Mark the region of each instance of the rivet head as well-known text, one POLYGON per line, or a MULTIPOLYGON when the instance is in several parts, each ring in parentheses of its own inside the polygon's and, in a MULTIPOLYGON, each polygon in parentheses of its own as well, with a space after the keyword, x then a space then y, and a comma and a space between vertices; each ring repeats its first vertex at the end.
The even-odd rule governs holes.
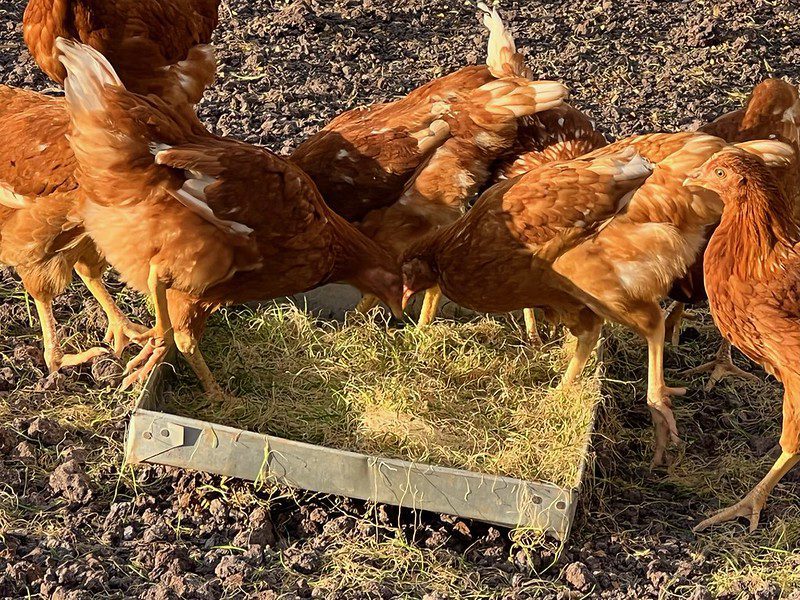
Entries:
POLYGON ((169 437, 170 435, 170 433, 168 429, 162 429, 161 431, 161 435, 164 437, 169 437))
POLYGON ((147 440, 148 440, 152 439, 152 434, 148 431, 147 431, 143 433, 143 438, 147 440))

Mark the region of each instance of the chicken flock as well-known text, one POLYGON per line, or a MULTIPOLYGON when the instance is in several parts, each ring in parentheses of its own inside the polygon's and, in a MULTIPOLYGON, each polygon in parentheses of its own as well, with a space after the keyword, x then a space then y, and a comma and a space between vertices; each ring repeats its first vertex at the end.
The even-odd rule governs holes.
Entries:
POLYGON ((361 311, 383 302, 400 319, 413 295, 426 294, 418 324, 431 322, 443 297, 481 313, 524 310, 530 336, 537 338, 534 307, 550 322, 563 324, 579 341, 560 385, 568 386, 580 376, 607 320, 634 330, 648 346, 647 402, 655 427, 654 467, 670 463, 669 446, 680 441, 671 398, 687 390, 666 386, 663 363, 664 341, 678 330, 684 305, 707 300, 725 342, 708 368, 714 381, 726 374, 754 377, 735 368, 730 359, 731 343, 784 383, 782 454, 766 477, 739 503, 698 524, 698 529, 742 516, 755 528, 769 492, 800 459, 800 195, 800 96, 792 85, 772 78, 754 88, 745 107, 693 132, 643 134, 609 143, 584 114, 564 102, 568 90, 559 81, 536 81, 495 8, 479 5, 489 37, 486 65, 467 67, 432 81, 396 101, 346 111, 287 156, 209 132, 194 109, 214 79, 216 65, 209 39, 218 21, 219 0, 155 0, 146 4, 93 0, 30 0, 24 15, 23 37, 38 66, 65 89, 61 98, 0 85, 0 263, 15 268, 41 319, 46 364, 51 371, 92 360, 108 350, 101 346, 68 355, 60 342, 51 304, 77 273, 109 318, 105 341, 118 356, 133 342, 142 348, 127 364, 123 388, 143 381, 174 347, 191 366, 208 394, 224 396, 198 347, 208 317, 221 306, 293 295, 330 282, 347 282, 362 292, 361 311), (155 314, 152 328, 131 322, 116 305, 101 278, 110 265, 128 285, 151 298, 155 314), (661 301, 676 300, 665 321, 661 301))

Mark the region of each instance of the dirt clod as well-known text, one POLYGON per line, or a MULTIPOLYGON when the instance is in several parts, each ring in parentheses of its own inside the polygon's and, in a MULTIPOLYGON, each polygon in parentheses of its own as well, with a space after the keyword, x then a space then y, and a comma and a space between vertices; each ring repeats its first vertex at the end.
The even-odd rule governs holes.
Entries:
POLYGON ((52 473, 49 478, 49 485, 52 491, 60 495, 69 502, 79 504, 86 504, 91 500, 93 493, 89 479, 80 463, 74 459, 66 462, 57 467, 52 473))
POLYGON ((586 565, 580 562, 574 562, 567 566, 564 572, 564 579, 575 589, 582 592, 589 591, 596 583, 594 576, 586 565))

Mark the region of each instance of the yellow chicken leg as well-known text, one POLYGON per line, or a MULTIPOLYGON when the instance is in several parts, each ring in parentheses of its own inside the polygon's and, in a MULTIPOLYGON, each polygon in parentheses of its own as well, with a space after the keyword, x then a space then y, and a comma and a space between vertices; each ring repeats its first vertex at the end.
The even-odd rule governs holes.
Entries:
POLYGON ((423 327, 428 325, 433 322, 438 312, 442 299, 442 292, 440 287, 437 285, 425 291, 423 303, 417 325, 419 327, 423 327))
POLYGON ((98 302, 107 317, 108 324, 104 342, 113 345, 115 355, 120 356, 129 343, 148 332, 148 327, 131 322, 119 308, 100 278, 94 275, 78 263, 74 268, 87 288, 98 302))
POLYGON ((663 360, 664 344, 664 324, 663 319, 657 319, 655 329, 646 335, 648 347, 648 381, 647 402, 655 428, 655 450, 652 467, 666 466, 672 461, 667 451, 667 447, 670 441, 675 444, 679 444, 680 440, 674 415, 670 396, 686 394, 686 388, 675 388, 667 387, 664 380, 663 360))
POLYGON ((35 303, 43 334, 44 357, 50 373, 57 372, 60 368, 82 364, 91 360, 96 357, 107 353, 108 349, 97 347, 75 354, 64 354, 58 336, 56 323, 53 313, 51 299, 34 298, 35 303))
POLYGON ((190 366, 200 381, 206 395, 214 399, 227 399, 230 397, 217 382, 207 364, 199 349, 196 339, 188 333, 178 331, 175 335, 175 341, 179 351, 190 366))
POLYGON ((151 264, 148 279, 148 286, 155 306, 155 326, 149 333, 149 338, 143 347, 141 352, 127 364, 124 372, 126 376, 121 385, 122 390, 126 389, 136 383, 143 383, 156 366, 161 363, 175 342, 167 304, 166 286, 160 279, 158 275, 158 267, 151 264))
POLYGON ((800 462, 800 455, 783 451, 767 475, 740 501, 734 505, 704 520, 694 528, 694 532, 700 532, 714 525, 733 520, 739 517, 749 518, 750 526, 750 533, 754 532, 758 525, 761 512, 770 493, 787 472, 800 462))
POLYGON ((534 309, 532 308, 527 308, 523 310, 526 333, 531 346, 537 349, 542 348, 544 343, 538 331, 537 322, 534 309))

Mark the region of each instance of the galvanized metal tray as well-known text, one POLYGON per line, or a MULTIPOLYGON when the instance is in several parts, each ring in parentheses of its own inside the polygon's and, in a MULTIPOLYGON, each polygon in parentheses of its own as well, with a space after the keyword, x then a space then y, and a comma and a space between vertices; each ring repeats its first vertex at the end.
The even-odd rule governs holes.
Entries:
MULTIPOLYGON (((532 528, 564 541, 570 533, 581 489, 580 482, 575 488, 563 488, 549 483, 516 479, 368 455, 299 442, 162 412, 160 408, 165 379, 174 370, 166 362, 154 372, 145 386, 132 413, 126 443, 126 463, 155 463, 263 482, 270 481, 302 489, 470 518, 504 526, 532 528)), ((590 445, 595 416, 587 429, 579 480, 583 481, 590 455, 590 445)))

